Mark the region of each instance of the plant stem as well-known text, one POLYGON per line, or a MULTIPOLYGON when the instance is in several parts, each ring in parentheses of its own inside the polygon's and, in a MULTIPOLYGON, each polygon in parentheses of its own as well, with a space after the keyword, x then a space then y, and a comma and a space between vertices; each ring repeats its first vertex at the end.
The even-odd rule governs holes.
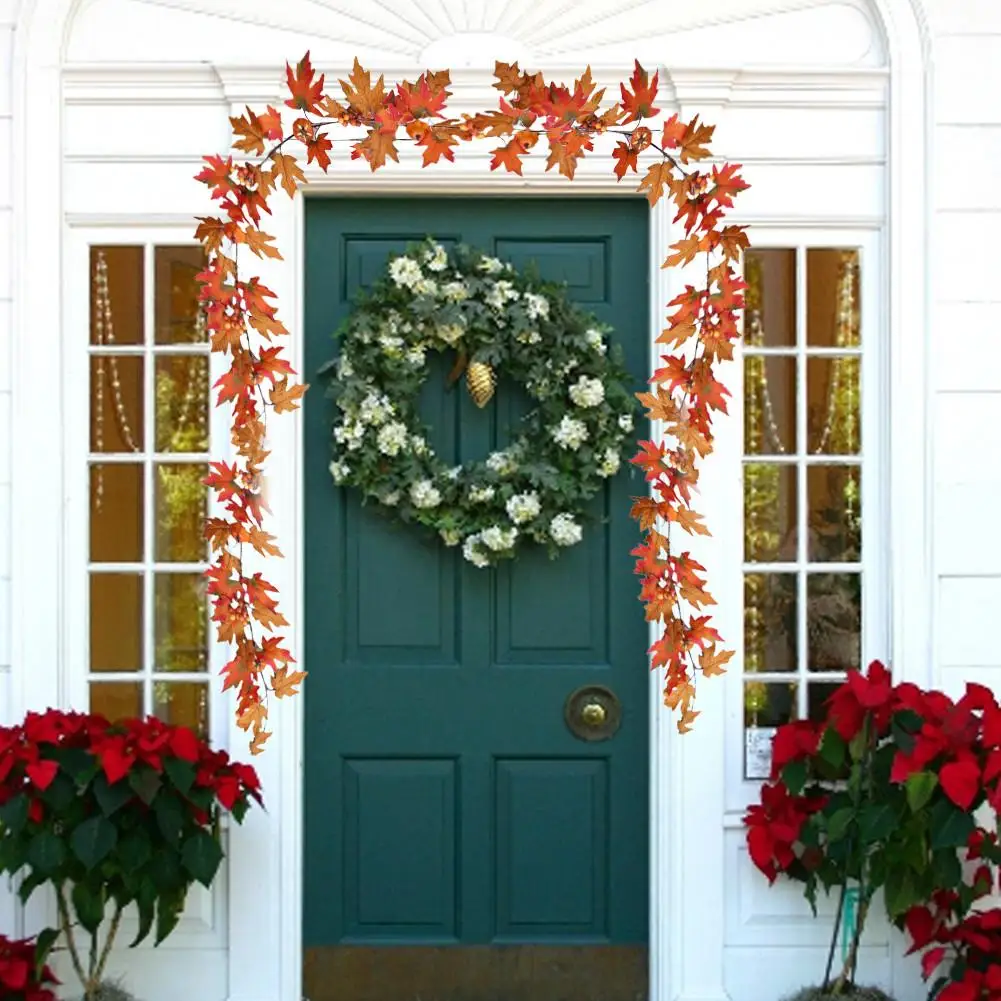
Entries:
POLYGON ((87 978, 84 972, 73 934, 68 904, 66 900, 63 883, 57 883, 56 888, 56 894, 60 925, 66 939, 73 968, 86 992, 87 986, 87 978))
POLYGON ((827 992, 830 982, 833 963, 847 892, 847 880, 842 881, 835 918, 833 924, 833 929, 823 983, 823 990, 827 992))
POLYGON ((95 980, 99 983, 110 955, 114 940, 117 933, 123 910, 121 904, 116 901, 115 910, 104 945, 98 961, 94 976, 95 980))

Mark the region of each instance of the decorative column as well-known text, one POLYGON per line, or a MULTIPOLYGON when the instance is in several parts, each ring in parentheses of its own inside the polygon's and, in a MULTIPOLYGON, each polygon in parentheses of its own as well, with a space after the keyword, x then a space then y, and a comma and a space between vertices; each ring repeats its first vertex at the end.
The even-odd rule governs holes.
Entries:
MULTIPOLYGON (((285 700, 271 699, 268 706, 273 733, 263 752, 251 761, 261 777, 266 810, 251 810, 242 826, 231 825, 228 835, 228 1001, 299 1001, 301 994, 301 790, 302 696, 285 700)), ((301 607, 298 584, 301 569, 297 564, 300 500, 300 420, 298 412, 268 421, 270 456, 267 468, 266 496, 273 512, 269 528, 277 537, 286 559, 272 559, 259 567, 278 589, 282 610, 291 625, 283 632, 294 657, 301 661, 301 607)), ((301 370, 301 330, 297 276, 302 235, 297 220, 301 218, 302 199, 272 198, 273 215, 264 216, 263 228, 275 236, 285 260, 263 260, 241 249, 240 264, 244 275, 256 275, 278 295, 279 315, 291 333, 287 354, 294 369, 301 370)), ((246 105, 259 112, 269 104, 282 108, 283 66, 255 67, 215 65, 229 116, 243 116, 246 105)), ((234 756, 249 761, 248 734, 236 726, 231 699, 222 701, 221 710, 230 716, 229 747, 234 756)), ((248 572, 258 569, 256 554, 243 550, 248 572)), ((227 120, 222 136, 228 146, 230 131, 227 120)), ((283 109, 287 123, 291 109, 283 109)))
MULTIPOLYGON (((675 716, 662 706, 662 672, 651 673, 651 740, 653 744, 651 779, 651 1001, 728 1001, 723 978, 724 940, 724 873, 725 700, 728 678, 697 679, 699 717, 690 733, 678 735, 675 716)), ((685 546, 707 569, 722 634, 732 641, 740 629, 739 578, 727 580, 724 572, 743 543, 739 524, 729 524, 740 489, 739 474, 742 426, 736 401, 729 417, 719 416, 715 428, 715 451, 702 463, 697 504, 713 534, 709 539, 685 537, 685 546)), ((672 71, 661 67, 661 78, 673 85, 677 111, 684 122, 698 114, 704 122, 721 124, 736 74, 732 71, 700 70, 672 71)), ((680 225, 671 225, 672 205, 655 207, 651 254, 653 310, 656 334, 666 323, 665 304, 688 284, 704 280, 703 264, 693 262, 687 275, 681 269, 659 270, 670 244, 683 236, 680 225)), ((720 365, 720 379, 731 389, 739 380, 739 372, 732 362, 720 365)), ((661 348, 653 345, 653 359, 659 359, 661 348)))

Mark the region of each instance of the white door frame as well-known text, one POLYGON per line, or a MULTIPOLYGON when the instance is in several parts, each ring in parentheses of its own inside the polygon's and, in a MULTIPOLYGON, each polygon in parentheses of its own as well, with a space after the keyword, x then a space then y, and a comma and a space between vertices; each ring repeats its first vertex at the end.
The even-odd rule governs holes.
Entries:
MULTIPOLYGON (((62 204, 62 138, 60 125, 62 55, 79 0, 22 0, 15 38, 13 164, 14 223, 12 461, 13 471, 12 714, 67 700, 61 616, 37 599, 65 568, 64 489, 54 481, 41 491, 33 486, 39 456, 58 456, 63 448, 62 393, 53 392, 53 360, 62 356, 64 324, 60 246, 67 233, 62 204)), ((893 653, 903 676, 928 683, 932 669, 931 476, 927 378, 929 304, 912 291, 927 288, 927 56, 921 0, 870 0, 885 29, 891 61, 889 120, 889 331, 894 361, 891 498, 907 498, 909 517, 893 521, 893 653)), ((698 843, 700 859, 723 859, 723 684, 704 685, 698 729, 682 740, 674 733, 673 720, 660 706, 659 678, 651 679, 651 1001, 724 1001, 722 877, 707 882, 705 869, 685 864, 682 845, 698 843)), ((301 982, 301 700, 290 700, 276 715, 276 735, 258 763, 268 792, 269 814, 254 813, 231 845, 230 864, 246 878, 230 880, 230 1001, 298 1001, 301 982), (262 941, 278 961, 262 965, 262 941)), ((609 190, 598 180, 485 178, 484 166, 466 158, 469 165, 407 176, 402 164, 341 188, 384 193, 405 190, 435 191, 550 192, 556 183, 568 196, 609 190)), ((273 447, 284 468, 271 486, 278 533, 291 555, 302 551, 300 420, 289 416, 273 422, 273 447)), ((301 265, 302 201, 284 207, 279 195, 271 229, 289 258, 285 269, 260 268, 280 294, 282 314, 293 332, 292 357, 301 358, 301 281, 293 279, 301 265)), ((682 114, 715 119, 740 73, 674 70, 671 76, 682 114)), ((236 105, 277 97, 275 72, 217 67, 229 102, 236 105)), ((651 290, 654 321, 660 318, 672 278, 658 268, 669 240, 666 210, 656 209, 652 225, 651 290)), ((292 622, 301 621, 300 562, 292 555, 270 568, 292 622)), ((789 89, 810 85, 811 70, 785 76, 789 89)), ((230 746, 239 754, 245 736, 239 731, 230 746)))

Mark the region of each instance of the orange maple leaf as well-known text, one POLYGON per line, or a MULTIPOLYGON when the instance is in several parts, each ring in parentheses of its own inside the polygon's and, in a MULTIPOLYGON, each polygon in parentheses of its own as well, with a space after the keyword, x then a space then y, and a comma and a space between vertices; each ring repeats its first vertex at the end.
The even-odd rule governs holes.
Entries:
POLYGON ((669 185, 671 177, 671 165, 666 162, 659 162, 650 165, 637 190, 647 192, 648 201, 651 207, 657 203, 663 194, 665 188, 669 185))
POLYGON ((256 228, 250 228, 236 231, 243 237, 237 240, 246 244, 253 253, 262 258, 268 258, 281 260, 282 256, 277 248, 271 244, 275 237, 256 228))
POLYGON ((678 733, 683 735, 691 731, 696 718, 701 715, 701 711, 697 711, 687 707, 683 709, 682 715, 677 724, 678 733))
POLYGON ((621 180, 629 169, 636 173, 638 169, 638 151, 625 143, 620 141, 616 146, 612 154, 613 158, 616 162, 614 171, 618 179, 621 180))
POLYGON ((365 139, 355 144, 352 148, 351 159, 365 158, 373 171, 385 165, 387 157, 397 162, 399 161, 394 135, 378 130, 372 130, 365 139))
POLYGON ((620 84, 620 89, 622 100, 622 105, 628 116, 622 121, 625 123, 655 116, 661 112, 654 105, 658 89, 659 72, 655 72, 652 79, 640 65, 638 61, 634 61, 634 71, 629 81, 631 89, 627 88, 625 84, 620 84))
POLYGON ((320 113, 319 103, 323 95, 324 75, 316 79, 310 60, 309 50, 298 64, 294 74, 291 66, 287 63, 286 68, 287 84, 292 97, 284 102, 289 107, 316 114, 320 113))
POLYGON ((276 151, 271 158, 274 165, 271 171, 272 176, 276 182, 280 182, 289 197, 294 197, 300 183, 306 183, 306 177, 293 156, 276 151))
POLYGON ((374 116, 378 112, 383 109, 386 102, 386 95, 384 87, 384 78, 381 74, 373 86, 371 79, 371 73, 363 69, 356 56, 349 78, 350 83, 343 80, 339 81, 349 106, 364 116, 374 116))

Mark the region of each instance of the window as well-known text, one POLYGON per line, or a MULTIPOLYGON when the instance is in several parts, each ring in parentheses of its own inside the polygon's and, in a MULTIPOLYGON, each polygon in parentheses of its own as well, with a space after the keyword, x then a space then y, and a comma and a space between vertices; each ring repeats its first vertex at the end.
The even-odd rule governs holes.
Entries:
POLYGON ((204 267, 201 247, 144 245, 97 245, 89 247, 89 444, 88 448, 89 526, 87 628, 89 632, 87 675, 89 707, 112 718, 153 713, 167 721, 188 725, 204 736, 210 734, 210 615, 203 575, 209 554, 203 532, 208 492, 201 482, 207 473, 210 432, 210 359, 196 276, 204 267))
POLYGON ((744 322, 742 483, 743 487, 743 645, 741 693, 744 736, 743 779, 766 779, 770 764, 770 739, 776 727, 792 719, 818 717, 824 703, 849 670, 865 665, 874 646, 869 622, 887 614, 880 606, 880 533, 873 523, 882 434, 867 395, 882 377, 866 300, 874 255, 860 244, 760 247, 747 252, 743 272, 748 285, 744 322))

